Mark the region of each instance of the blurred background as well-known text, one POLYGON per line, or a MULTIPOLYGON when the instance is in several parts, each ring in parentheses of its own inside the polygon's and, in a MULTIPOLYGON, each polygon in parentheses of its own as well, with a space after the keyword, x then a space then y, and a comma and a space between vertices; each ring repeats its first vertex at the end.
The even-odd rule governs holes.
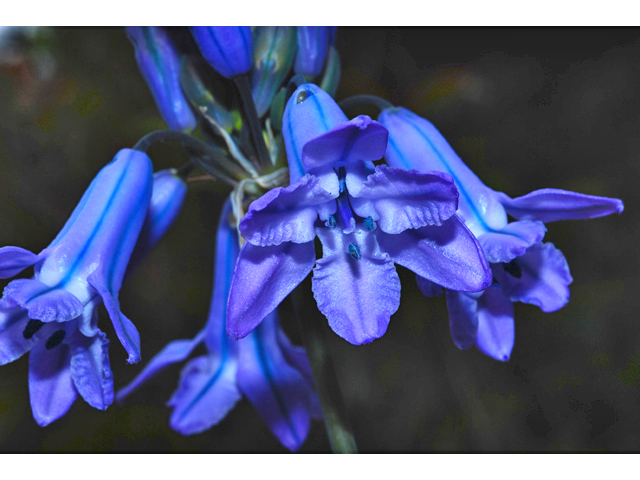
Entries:
MULTIPOLYGON (((451 341, 444 298, 423 298, 410 271, 397 267, 402 283, 401 305, 384 337, 366 346, 353 346, 332 333, 329 341, 359 449, 364 452, 497 451, 638 451, 640 444, 640 330, 636 311, 640 308, 638 238, 638 179, 640 171, 640 29, 566 29, 340 28, 336 40, 344 71, 337 98, 364 93, 379 95, 432 121, 464 160, 489 187, 516 197, 546 186, 623 199, 626 208, 624 214, 591 220, 550 223, 545 240, 562 249, 574 277, 569 305, 548 315, 531 305, 515 303, 516 343, 510 361, 501 364, 475 350, 459 351, 451 341)), ((0 33, 0 246, 15 245, 37 252, 46 247, 63 225, 94 175, 123 147, 130 147, 147 132, 165 127, 134 61, 133 50, 122 28, 59 28, 0 33)), ((168 428, 170 409, 164 405, 175 390, 181 366, 173 366, 120 404, 101 412, 78 400, 66 416, 43 429, 31 417, 27 384, 27 356, 0 368, 0 452, 285 452, 245 398, 218 425, 201 434, 184 437, 168 428)), ((116 389, 126 385, 169 340, 193 337, 205 322, 211 294, 215 229, 221 204, 229 191, 223 184, 191 184, 184 211, 168 235, 120 291, 121 308, 141 331, 143 359, 139 365, 129 365, 103 308, 100 323, 111 339, 110 354, 116 389)), ((167 144, 150 149, 156 170, 180 165, 186 159, 180 148, 167 144)), ((330 447, 322 423, 314 421, 302 452, 328 452, 330 447)), ((284 327, 296 343, 300 338, 290 305, 285 304, 284 327)))

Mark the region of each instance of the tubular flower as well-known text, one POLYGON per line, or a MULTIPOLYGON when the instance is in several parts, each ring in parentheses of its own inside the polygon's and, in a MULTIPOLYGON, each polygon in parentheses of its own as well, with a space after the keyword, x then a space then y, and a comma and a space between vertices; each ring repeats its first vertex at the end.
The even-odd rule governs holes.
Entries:
MULTIPOLYGON (((64 415, 69 409, 79 394, 93 407, 104 410, 113 402, 113 382, 108 354, 108 339, 97 327, 97 307, 101 302, 101 297, 95 292, 79 317, 63 323, 52 322, 45 325, 42 321, 29 319, 27 310, 20 307, 0 310, 0 365, 12 362, 30 350, 29 367, 29 387, 33 415, 39 425, 45 426, 64 415), (81 324, 89 335, 80 332, 81 324)), ((167 170, 154 175, 152 195, 144 223, 126 272, 125 278, 166 232, 175 219, 183 203, 186 186, 183 181, 167 170)))
POLYGON ((248 73, 251 69, 253 64, 253 52, 251 28, 247 26, 201 26, 197 27, 190 27, 191 32, 203 56, 212 67, 220 74, 226 78, 230 78, 248 73))
POLYGON ((337 27, 323 26, 297 26, 297 32, 298 50, 296 55, 294 67, 295 73, 306 76, 310 79, 315 77, 321 73, 324 67, 329 50, 335 39, 336 31, 337 27))
MULTIPOLYGON (((561 252, 550 243, 541 243, 546 231, 544 223, 558 220, 594 218, 623 211, 623 202, 617 199, 593 196, 556 189, 541 189, 513 199, 502 193, 491 190, 466 166, 435 127, 428 121, 403 108, 389 108, 381 113, 379 120, 389 131, 389 143, 385 156, 388 164, 395 167, 442 171, 451 175, 460 193, 458 214, 478 239, 491 266, 495 283, 481 294, 469 294, 447 290, 446 296, 453 342, 460 348, 468 348, 474 344, 486 354, 499 360, 508 361, 514 342, 514 323, 512 302, 519 301, 536 305, 546 312, 558 310, 569 301, 569 286, 572 280, 567 263, 561 252), (507 214, 518 220, 508 223, 507 214)), ((438 290, 423 279, 418 279, 419 286, 426 295, 432 295, 438 290)))
POLYGON ((179 77, 180 67, 180 59, 177 51, 166 30, 161 27, 135 27, 126 27, 127 34, 135 49, 135 55, 139 69, 146 81, 153 95, 157 105, 164 120, 171 129, 185 131, 192 131, 196 126, 196 119, 181 89, 179 77))
POLYGON ((168 404, 174 408, 171 418, 171 427, 185 435, 196 434, 208 429, 222 420, 244 393, 282 444, 291 450, 296 450, 303 444, 309 429, 311 417, 321 418, 319 402, 314 392, 310 367, 303 348, 293 346, 278 325, 277 313, 273 312, 260 327, 245 339, 235 342, 228 338, 225 325, 226 305, 231 279, 239 248, 237 235, 229 222, 231 207, 228 200, 223 207, 218 228, 213 295, 207 323, 204 329, 191 340, 177 340, 170 343, 154 357, 133 382, 118 393, 118 401, 122 400, 143 383, 170 364, 186 360, 197 345, 204 343, 208 351, 206 355, 194 358, 184 368, 179 386, 168 404))
POLYGON ((307 275, 314 267, 313 292, 319 308, 337 334, 353 344, 368 343, 384 334, 391 316, 399 307, 400 285, 394 262, 402 265, 429 279, 456 290, 477 291, 486 288, 492 282, 488 265, 475 238, 455 214, 458 195, 450 175, 437 172, 422 173, 383 166, 374 168, 370 162, 381 158, 387 146, 387 129, 364 115, 349 121, 331 97, 315 85, 307 84, 297 89, 287 104, 283 120, 283 131, 289 164, 291 184, 285 188, 275 188, 252 203, 238 228, 247 241, 240 252, 229 295, 227 330, 232 338, 241 339, 254 329, 307 275), (323 246, 323 258, 316 263, 313 240, 317 235, 323 246))

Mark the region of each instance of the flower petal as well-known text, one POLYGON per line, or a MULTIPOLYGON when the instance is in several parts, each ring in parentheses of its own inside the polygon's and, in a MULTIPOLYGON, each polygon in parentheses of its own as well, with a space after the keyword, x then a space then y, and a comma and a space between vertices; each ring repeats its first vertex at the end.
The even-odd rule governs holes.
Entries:
POLYGON ((26 268, 35 264, 41 259, 43 254, 37 255, 27 250, 14 246, 0 247, 0 278, 3 279, 10 278, 16 275, 26 268))
POLYGON ((89 405, 100 410, 104 410, 113 403, 114 395, 113 376, 110 366, 108 351, 109 340, 103 332, 99 331, 94 337, 90 338, 85 337, 81 334, 75 334, 71 343, 71 355, 70 366, 72 379, 78 392, 89 405))
POLYGON ((512 199, 502 192, 498 192, 499 200, 505 208, 508 214, 519 220, 536 220, 544 222, 549 222, 561 220, 568 220, 594 218, 609 215, 613 213, 622 213, 624 206, 621 200, 613 198, 593 196, 564 190, 547 188, 535 191, 523 196, 512 199))
POLYGON ((440 225, 454 214, 457 208, 458 193, 450 176, 441 172, 421 173, 415 170, 405 170, 382 165, 377 167, 374 174, 370 175, 359 191, 350 193, 354 199, 352 203, 355 212, 363 218, 370 216, 379 223, 380 228, 387 233, 396 234, 408 229, 414 229, 429 225, 440 225))
POLYGON ((187 435, 199 433, 220 422, 235 405, 242 396, 236 385, 236 376, 237 364, 232 358, 209 355, 195 358, 189 362, 183 370, 178 388, 167 404, 174 407, 170 422, 172 428, 182 434, 187 435))
POLYGON ((159 353, 155 355, 133 381, 121 390, 117 392, 116 398, 118 402, 122 401, 131 393, 148 380, 164 369, 168 366, 185 360, 202 340, 204 332, 200 332, 194 339, 182 339, 171 342, 164 347, 159 353))
POLYGON ((434 283, 427 279, 420 276, 421 275, 416 275, 416 281, 419 288, 423 295, 430 297, 441 297, 443 294, 443 290, 441 286, 434 283))
POLYGON ((45 342, 41 341, 34 345, 29 355, 29 383, 30 401, 34 419, 39 425, 44 427, 66 414, 77 397, 78 393, 73 382, 70 369, 70 354, 68 345, 64 343, 50 350, 45 349, 45 342))
POLYGON ((77 317, 83 312, 83 304, 78 298, 68 291, 60 289, 55 289, 35 279, 18 279, 12 281, 5 287, 0 305, 1 308, 10 308, 19 306, 26 309, 30 318, 40 320, 44 322, 65 322, 77 317))
POLYGON ((29 319, 26 310, 19 308, 13 308, 11 309, 4 309, 0 310, 0 365, 4 365, 13 361, 19 358, 25 353, 29 351, 38 340, 35 336, 25 340, 23 333, 26 325, 29 319))
POLYGON ((522 256, 514 260, 519 268, 513 274, 506 271, 511 270, 510 266, 492 265, 493 274, 500 284, 503 293, 513 301, 520 301, 538 306, 545 312, 555 311, 563 307, 569 301, 569 290, 568 286, 573 280, 571 276, 567 262, 561 251, 556 248, 552 243, 535 244, 522 256))
POLYGON ((478 327, 478 315, 477 311, 478 303, 476 296, 469 295, 463 292, 458 292, 450 290, 446 290, 446 297, 449 319, 451 335, 455 345, 461 349, 467 349, 475 344, 478 327))
POLYGON ((360 232, 344 235, 336 229, 318 228, 318 233, 323 245, 323 258, 317 261, 312 280, 312 289, 320 311, 327 317, 330 327, 340 336, 351 343, 357 345, 368 343, 380 337, 386 332, 391 316, 399 308, 400 294, 400 282, 391 258, 385 253, 380 252, 374 234, 360 232), (350 255, 351 247, 354 243, 360 250, 361 258, 357 259, 350 255))
POLYGON ((314 223, 318 217, 318 205, 337 198, 338 192, 329 193, 318 185, 319 179, 310 175, 306 175, 297 182, 285 188, 276 188, 271 190, 250 205, 249 210, 240 223, 239 228, 244 238, 249 242, 257 246, 279 245, 284 242, 304 243, 312 241, 315 237, 314 223))
POLYGON ((410 229, 396 235, 377 233, 381 248, 390 255, 393 261, 410 269, 420 276, 446 288, 458 291, 479 291, 488 287, 492 280, 490 269, 480 246, 473 235, 456 214, 439 226, 427 226, 417 229, 410 229))
POLYGON ((275 246, 257 247, 247 242, 240 252, 233 276, 227 308, 227 332, 234 339, 243 338, 249 333, 270 313, 278 306, 281 302, 311 271, 315 262, 314 242, 299 244, 288 242, 275 246))
POLYGON ((511 223, 499 231, 486 233, 482 234, 478 239, 484 250, 487 260, 491 263, 499 263, 508 262, 524 254, 527 250, 531 246, 542 241, 546 232, 546 227, 540 222, 526 221, 526 220, 511 223))
POLYGON ((503 293, 498 285, 489 287, 478 301, 478 326, 476 340, 476 346, 485 354, 499 361, 505 361, 509 360, 514 344, 515 336, 513 303, 503 293))
POLYGON ((277 340, 277 315, 273 311, 250 335, 238 342, 238 369, 237 376, 238 386, 251 402, 275 435, 285 447, 293 451, 299 449, 306 438, 310 425, 310 401, 306 380, 297 370, 288 364, 279 347, 277 340))

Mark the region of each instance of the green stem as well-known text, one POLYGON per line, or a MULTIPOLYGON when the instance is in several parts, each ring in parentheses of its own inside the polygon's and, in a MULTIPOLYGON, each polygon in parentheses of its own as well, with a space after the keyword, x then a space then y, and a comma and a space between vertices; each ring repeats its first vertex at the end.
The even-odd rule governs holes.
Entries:
POLYGON ((327 324, 326 319, 317 309, 313 300, 309 294, 311 290, 311 281, 307 279, 295 289, 292 296, 293 304, 302 334, 304 344, 311 367, 317 392, 323 412, 323 418, 333 453, 358 453, 354 436, 346 413, 346 409, 336 375, 333 361, 329 352, 326 335, 327 324))
POLYGON ((244 116, 248 123, 250 133, 259 162, 259 165, 255 165, 259 171, 264 169, 271 165, 270 157, 263 136, 259 118, 254 102, 248 77, 247 75, 242 75, 232 78, 239 92, 244 116))
POLYGON ((386 109, 393 108, 393 104, 382 98, 374 95, 356 95, 347 98, 343 100, 338 103, 341 109, 346 110, 357 107, 366 106, 373 106, 381 110, 381 111, 386 109))

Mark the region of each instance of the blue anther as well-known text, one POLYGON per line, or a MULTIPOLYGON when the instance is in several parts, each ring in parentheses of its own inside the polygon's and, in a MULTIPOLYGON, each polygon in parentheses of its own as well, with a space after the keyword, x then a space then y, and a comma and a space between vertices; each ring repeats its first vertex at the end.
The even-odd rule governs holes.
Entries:
POLYGON ((373 231, 377 228, 377 224, 376 223, 372 218, 373 217, 369 216, 364 220, 364 225, 368 232, 369 231, 373 231))
POLYGON ((329 217, 327 221, 325 221, 325 226, 329 227, 331 229, 337 228, 336 227, 337 224, 334 215, 330 214, 329 213, 329 217))
POLYGON ((357 260, 361 259, 361 253, 359 247, 354 243, 350 243, 349 246, 349 253, 351 257, 357 260))

